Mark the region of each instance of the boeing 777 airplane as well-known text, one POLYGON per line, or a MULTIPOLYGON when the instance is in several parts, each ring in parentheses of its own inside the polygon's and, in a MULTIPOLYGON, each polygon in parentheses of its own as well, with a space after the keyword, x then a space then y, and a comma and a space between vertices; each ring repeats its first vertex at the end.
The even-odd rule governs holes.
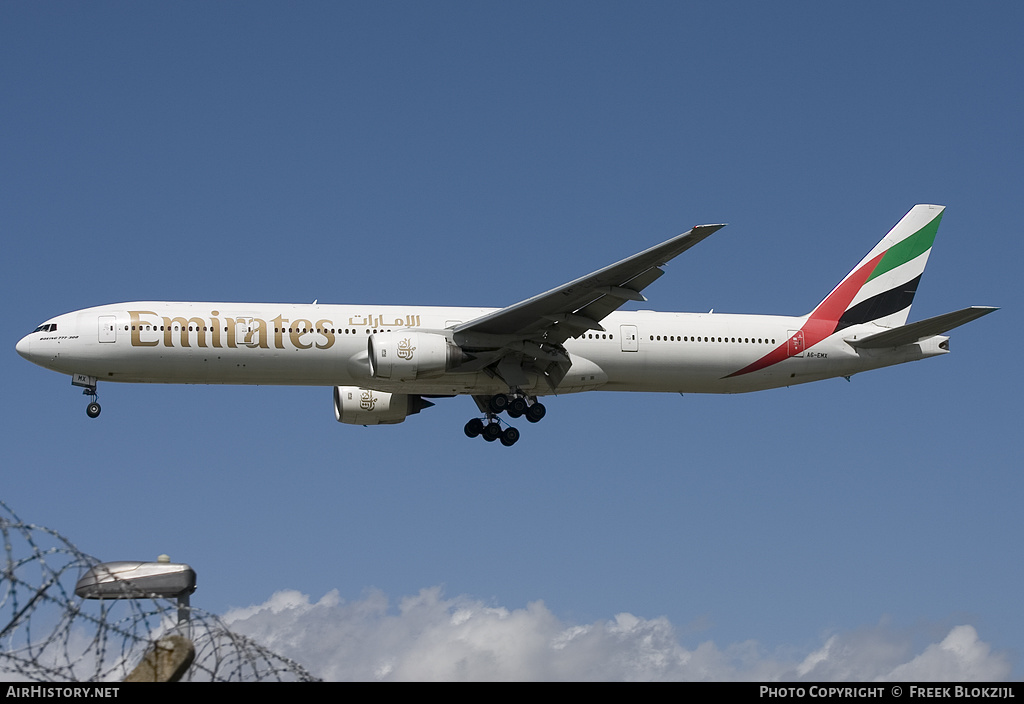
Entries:
POLYGON ((339 422, 360 425, 395 424, 432 405, 431 398, 471 395, 481 413, 466 424, 465 435, 512 446, 521 434, 500 416, 539 422, 546 414, 540 397, 594 390, 695 393, 749 392, 832 378, 948 353, 948 339, 943 333, 996 310, 992 307, 971 307, 908 324, 908 314, 945 207, 917 204, 809 314, 794 316, 618 311, 628 301, 647 301, 641 292, 664 273, 663 265, 723 227, 705 224, 614 264, 506 308, 179 302, 131 302, 88 308, 49 319, 17 343, 18 354, 44 368, 67 374, 91 399, 86 412, 93 419, 101 413, 96 398, 98 381, 143 383, 316 385, 333 387, 334 413, 339 422))

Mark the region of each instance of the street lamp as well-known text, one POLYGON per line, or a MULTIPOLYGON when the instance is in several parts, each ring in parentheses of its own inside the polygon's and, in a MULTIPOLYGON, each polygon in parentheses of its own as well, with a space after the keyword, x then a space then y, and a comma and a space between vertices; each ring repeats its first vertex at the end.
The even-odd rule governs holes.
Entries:
POLYGON ((188 621, 189 596, 196 590, 196 573, 189 565, 181 563, 171 563, 167 555, 161 555, 157 562, 121 561, 102 563, 91 568, 76 583, 75 592, 80 598, 95 599, 121 599, 174 598, 178 599, 178 623, 182 624, 188 621))
POLYGON ((101 563, 90 568, 76 583, 75 594, 83 599, 130 599, 163 598, 178 599, 178 625, 187 635, 168 635, 155 642, 141 662, 127 677, 125 681, 177 681, 189 668, 194 658, 195 650, 190 638, 189 596, 196 590, 196 573, 188 564, 171 563, 168 555, 161 555, 156 562, 124 561, 101 563))

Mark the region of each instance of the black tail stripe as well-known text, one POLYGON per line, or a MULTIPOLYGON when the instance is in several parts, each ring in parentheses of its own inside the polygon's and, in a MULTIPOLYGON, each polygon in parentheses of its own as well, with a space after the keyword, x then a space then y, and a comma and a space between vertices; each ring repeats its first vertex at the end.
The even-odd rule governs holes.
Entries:
POLYGON ((850 326, 872 321, 890 315, 906 308, 911 305, 921 278, 920 275, 907 283, 871 297, 846 310, 841 317, 834 332, 838 331, 850 326))

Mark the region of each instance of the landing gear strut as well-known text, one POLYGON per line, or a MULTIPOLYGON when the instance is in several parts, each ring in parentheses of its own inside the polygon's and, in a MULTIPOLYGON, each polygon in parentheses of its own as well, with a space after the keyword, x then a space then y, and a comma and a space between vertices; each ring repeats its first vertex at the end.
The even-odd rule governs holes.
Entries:
POLYGON ((527 421, 535 423, 541 420, 546 412, 545 406, 535 400, 531 403, 529 398, 519 392, 513 395, 499 394, 491 396, 486 402, 478 401, 482 410, 486 410, 485 419, 474 418, 467 422, 464 431, 467 437, 473 438, 481 436, 489 443, 499 439, 506 448, 513 445, 520 439, 520 433, 515 427, 507 426, 502 430, 499 414, 506 411, 511 418, 526 417, 527 421))

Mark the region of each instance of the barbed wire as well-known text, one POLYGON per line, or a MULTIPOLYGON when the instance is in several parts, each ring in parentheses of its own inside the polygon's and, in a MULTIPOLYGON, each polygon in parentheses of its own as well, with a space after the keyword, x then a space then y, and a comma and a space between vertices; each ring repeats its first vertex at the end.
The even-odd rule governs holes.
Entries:
POLYGON ((108 682, 124 680, 146 656, 169 636, 184 635, 194 644, 195 658, 182 679, 193 681, 314 681, 318 680, 297 662, 276 654, 247 637, 230 631, 217 616, 193 607, 187 607, 188 623, 179 623, 179 603, 169 599, 84 600, 75 595, 75 582, 100 561, 82 552, 56 530, 24 522, 0 500, 0 532, 3 538, 4 556, 0 578, 0 679, 51 682, 108 682))

